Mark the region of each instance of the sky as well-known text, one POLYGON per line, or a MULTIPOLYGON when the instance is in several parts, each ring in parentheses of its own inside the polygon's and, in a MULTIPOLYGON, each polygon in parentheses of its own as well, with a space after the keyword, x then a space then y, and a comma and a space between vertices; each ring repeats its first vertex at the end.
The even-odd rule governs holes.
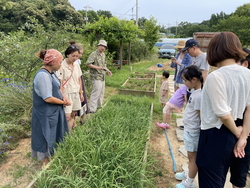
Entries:
POLYGON ((96 11, 101 10, 111 11, 112 15, 117 17, 120 19, 124 19, 129 20, 133 18, 136 19, 136 1, 138 1, 138 18, 144 17, 148 20, 152 16, 156 19, 159 25, 163 25, 167 27, 176 26, 181 22, 200 23, 204 20, 209 20, 212 14, 218 14, 222 11, 227 14, 230 14, 235 11, 238 7, 250 2, 247 0, 69 0, 72 6, 77 10, 86 10, 86 6, 88 10, 92 10, 96 11))

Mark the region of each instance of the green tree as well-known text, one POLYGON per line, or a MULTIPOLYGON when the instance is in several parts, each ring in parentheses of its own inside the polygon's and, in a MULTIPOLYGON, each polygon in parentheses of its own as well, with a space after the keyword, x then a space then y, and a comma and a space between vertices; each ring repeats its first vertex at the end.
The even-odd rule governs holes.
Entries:
POLYGON ((9 32, 13 30, 16 30, 28 21, 28 17, 36 18, 39 22, 45 26, 49 25, 51 23, 60 23, 60 21, 66 20, 70 22, 75 25, 80 24, 80 25, 84 23, 83 16, 72 7, 67 0, 53 0, 49 1, 43 0, 14 0, 8 1, 13 7, 10 9, 1 10, 1 1, 0 4, 0 17, 1 19, 0 28, 4 28, 1 31, 9 32), (10 28, 10 30, 7 29, 10 28))
MULTIPOLYGON (((117 42, 121 43, 120 44, 119 49, 120 47, 120 63, 123 59, 122 55, 123 47, 123 43, 126 42, 131 42, 137 39, 137 36, 141 33, 137 26, 135 25, 133 21, 119 20, 118 18, 114 17, 109 18, 105 17, 100 17, 98 22, 93 23, 91 24, 87 24, 84 29, 84 33, 86 34, 87 33, 88 34, 88 38, 90 41, 92 43, 101 39, 101 38, 105 39, 108 43, 117 42)), ((119 65, 122 66, 122 63, 119 65)))
POLYGON ((250 34, 250 29, 248 26, 248 25, 250 22, 250 17, 246 16, 247 17, 243 16, 232 15, 234 16, 230 16, 228 19, 222 20, 215 26, 214 25, 214 30, 219 31, 230 31, 236 34, 240 39, 243 45, 250 45, 250 37, 249 32, 250 34))
POLYGON ((102 10, 98 10, 97 13, 98 16, 105 16, 103 17, 111 18, 112 17, 112 13, 109 11, 102 10))
POLYGON ((84 21, 85 25, 88 21, 88 23, 92 23, 99 20, 99 18, 96 12, 92 10, 87 11, 87 12, 84 10, 80 10, 77 12, 81 13, 81 14, 84 19, 84 21), (87 16, 87 20, 86 22, 86 18, 87 16))
POLYGON ((146 20, 143 27, 144 33, 143 38, 147 45, 149 50, 151 50, 154 46, 157 41, 158 41, 160 37, 158 33, 159 33, 160 26, 158 25, 157 24, 157 20, 153 17, 151 16, 149 20, 146 20))
POLYGON ((53 48, 63 52, 69 44, 68 41, 72 40, 76 34, 75 32, 74 26, 67 24, 67 22, 58 26, 58 24, 55 31, 55 29, 47 31, 45 30, 44 26, 38 23, 39 20, 31 19, 19 30, 8 34, 0 33, 0 69, 7 73, 13 79, 24 82, 30 82, 33 77, 35 72, 39 69, 42 64, 40 59, 35 56, 35 53, 39 52, 42 49, 46 49, 53 48))
POLYGON ((241 6, 237 7, 236 11, 231 15, 236 16, 250 17, 250 3, 246 4, 245 4, 241 6))
POLYGON ((193 25, 191 23, 187 22, 181 22, 178 26, 177 30, 177 34, 181 37, 183 38, 187 37, 191 37, 189 36, 187 35, 189 35, 187 31, 188 31, 188 27, 189 28, 193 25))
POLYGON ((209 21, 208 22, 208 26, 211 27, 218 24, 220 20, 226 19, 230 16, 224 13, 225 12, 220 12, 220 14, 216 13, 218 14, 212 14, 209 21))
POLYGON ((3 9, 1 10, 11 9, 12 7, 12 2, 11 2, 7 0, 0 0, 0 10, 3 9))
POLYGON ((139 28, 143 28, 145 23, 147 20, 145 17, 142 17, 138 19, 138 24, 139 28))

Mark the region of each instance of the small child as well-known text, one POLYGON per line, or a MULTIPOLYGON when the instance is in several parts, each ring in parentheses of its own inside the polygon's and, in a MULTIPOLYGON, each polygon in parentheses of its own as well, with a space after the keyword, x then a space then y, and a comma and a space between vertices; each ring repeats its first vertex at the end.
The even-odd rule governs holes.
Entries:
POLYGON ((168 71, 164 71, 162 74, 162 82, 160 90, 160 96, 159 100, 161 103, 163 107, 164 107, 168 99, 169 89, 169 85, 168 81, 169 75, 170 75, 168 71))
POLYGON ((203 79, 201 70, 195 65, 191 65, 182 70, 182 76, 184 83, 188 88, 193 90, 188 100, 188 102, 185 108, 183 121, 184 123, 184 133, 183 137, 184 137, 185 148, 187 151, 189 163, 188 166, 188 171, 181 172, 174 175, 177 180, 182 180, 182 182, 176 185, 176 188, 195 188, 196 186, 194 182, 194 179, 197 173, 198 169, 196 163, 196 158, 199 138, 200 132, 200 126, 201 122, 200 117, 201 95, 201 88, 203 83, 203 79))
POLYGON ((168 102, 166 104, 164 108, 163 109, 163 122, 161 123, 156 123, 156 125, 162 128, 170 128, 169 123, 170 125, 171 115, 172 111, 175 110, 181 110, 186 102, 187 102, 187 87, 188 86, 184 85, 177 90, 175 92, 168 102))

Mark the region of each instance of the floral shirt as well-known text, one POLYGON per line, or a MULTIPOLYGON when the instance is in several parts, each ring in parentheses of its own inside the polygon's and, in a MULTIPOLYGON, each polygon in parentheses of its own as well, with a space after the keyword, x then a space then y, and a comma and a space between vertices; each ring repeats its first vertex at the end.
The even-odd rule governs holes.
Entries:
MULTIPOLYGON (((86 63, 86 65, 90 65, 91 64, 102 67, 106 67, 106 57, 104 53, 100 54, 97 50, 93 52, 92 52, 88 58, 88 59, 86 63)), ((98 70, 96 69, 90 68, 90 78, 93 80, 100 80, 104 81, 105 79, 106 71, 102 70, 98 70)))

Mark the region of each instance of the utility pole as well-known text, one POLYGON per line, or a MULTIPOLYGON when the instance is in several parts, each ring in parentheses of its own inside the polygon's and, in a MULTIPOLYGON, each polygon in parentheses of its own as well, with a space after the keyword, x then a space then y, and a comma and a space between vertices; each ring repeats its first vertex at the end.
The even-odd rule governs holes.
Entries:
POLYGON ((177 37, 177 32, 178 22, 176 20, 176 35, 177 37))
POLYGON ((168 34, 171 34, 170 27, 170 25, 168 21, 167 28, 168 34))
POLYGON ((86 25, 88 21, 87 11, 91 9, 93 9, 93 8, 87 5, 88 6, 83 7, 85 8, 86 16, 85 15, 84 20, 86 21, 86 25))
POLYGON ((138 25, 138 0, 136 0, 136 25, 138 25))
POLYGON ((132 9, 132 14, 129 16, 132 16, 132 20, 134 20, 135 13, 134 15, 133 12, 133 7, 132 9))

